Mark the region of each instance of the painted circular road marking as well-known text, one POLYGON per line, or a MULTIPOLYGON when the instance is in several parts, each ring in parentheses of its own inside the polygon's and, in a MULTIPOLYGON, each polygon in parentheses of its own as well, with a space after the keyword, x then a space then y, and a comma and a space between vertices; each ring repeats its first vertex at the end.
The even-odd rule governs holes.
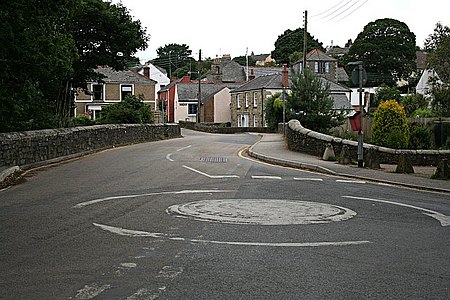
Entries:
POLYGON ((347 220, 355 216, 356 212, 346 208, 329 204, 303 201, 293 201, 273 199, 220 199, 218 200, 204 200, 170 206, 166 211, 171 215, 186 217, 201 221, 241 224, 258 225, 291 225, 320 224, 347 220))

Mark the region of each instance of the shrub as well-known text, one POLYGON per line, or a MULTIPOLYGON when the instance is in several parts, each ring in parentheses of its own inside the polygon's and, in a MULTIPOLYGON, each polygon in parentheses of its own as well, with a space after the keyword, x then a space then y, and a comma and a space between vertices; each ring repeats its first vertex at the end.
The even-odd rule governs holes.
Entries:
POLYGON ((128 96, 121 102, 105 106, 102 110, 102 116, 100 122, 104 124, 130 124, 149 123, 153 123, 153 113, 150 106, 143 103, 143 97, 141 96, 138 97, 133 95, 134 96, 128 96))
POLYGON ((412 112, 410 115, 411 118, 425 118, 432 117, 434 115, 432 111, 430 109, 426 108, 419 108, 412 112))
POLYGON ((372 127, 372 142, 377 145, 393 148, 405 148, 408 146, 409 138, 409 128, 404 108, 396 100, 389 100, 381 103, 374 114, 374 119, 372 127))
POLYGON ((400 101, 401 97, 400 91, 396 88, 387 86, 388 85, 382 85, 376 92, 374 101, 375 103, 371 106, 375 107, 379 106, 380 103, 384 101, 390 100, 394 99, 392 100, 400 101))
POLYGON ((265 102, 265 119, 267 123, 268 128, 275 130, 278 128, 278 123, 282 122, 283 118, 282 119, 283 103, 280 98, 281 94, 275 94, 267 99, 265 102))
POLYGON ((427 109, 428 105, 428 101, 420 94, 415 94, 417 95, 409 95, 401 98, 401 103, 403 106, 408 117, 417 117, 414 114, 415 111, 421 109, 427 109))
POLYGON ((413 124, 410 129, 410 135, 409 148, 414 149, 429 149, 430 147, 431 137, 431 133, 427 126, 422 124, 413 124))
POLYGON ((94 125, 95 123, 95 121, 91 119, 91 117, 87 115, 80 115, 73 118, 72 118, 71 122, 71 126, 75 127, 80 126, 87 126, 94 125))

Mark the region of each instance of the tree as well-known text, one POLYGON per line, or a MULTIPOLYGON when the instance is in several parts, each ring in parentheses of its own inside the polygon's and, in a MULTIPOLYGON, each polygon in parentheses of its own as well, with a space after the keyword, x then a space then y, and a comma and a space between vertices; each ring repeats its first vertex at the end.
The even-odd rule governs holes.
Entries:
POLYGON ((384 83, 391 86, 395 85, 397 81, 402 79, 407 80, 416 68, 416 39, 415 34, 411 32, 406 24, 397 20, 387 18, 385 19, 379 19, 366 25, 361 33, 359 33, 345 58, 345 62, 356 61, 362 61, 365 69, 368 74, 368 84, 376 86, 384 83))
MULTIPOLYGON (((232 60, 238 63, 242 66, 246 66, 247 64, 247 57, 245 56, 239 56, 232 59, 232 60)), ((248 56, 248 65, 251 66, 256 66, 256 61, 252 56, 248 56)))
POLYGON ((282 94, 278 93, 277 94, 270 96, 265 102, 265 118, 268 128, 275 130, 278 128, 278 124, 282 122, 283 120, 283 103, 280 98, 282 94))
POLYGON ((314 75, 314 74, 310 69, 305 69, 303 74, 296 74, 295 72, 291 79, 292 83, 291 89, 291 93, 288 97, 287 107, 288 119, 299 119, 303 126, 312 130, 327 133, 333 127, 339 125, 342 120, 342 116, 340 112, 333 110, 333 100, 330 96, 329 84, 323 84, 321 78, 314 75))
POLYGON ((374 118, 372 128, 372 142, 377 145, 393 148, 405 148, 408 146, 409 138, 409 128, 405 111, 403 107, 395 100, 389 100, 381 103, 378 107, 374 114, 374 118))
POLYGON ((425 49, 428 53, 427 59, 427 63, 429 67, 434 69, 443 81, 450 84, 450 27, 444 26, 440 23, 437 23, 435 28, 434 33, 429 35, 425 42, 425 49))
POLYGON ((182 68, 188 66, 189 70, 195 63, 195 60, 191 56, 192 52, 187 44, 181 44, 171 43, 157 49, 157 58, 153 60, 153 64, 159 66, 163 68, 167 71, 170 76, 179 68, 182 68))
POLYGON ((149 104, 144 104, 142 96, 127 95, 127 96, 123 101, 113 104, 105 106, 102 112, 102 116, 98 123, 111 124, 130 124, 153 123, 153 113, 149 104))
POLYGON ((133 21, 126 8, 119 4, 114 4, 100 0, 15 0, 13 1, 2 1, 0 5, 0 41, 2 45, 0 49, 0 100, 2 104, 0 110, 0 132, 10 131, 38 129, 62 126, 68 121, 73 107, 73 90, 79 87, 86 87, 86 81, 101 79, 101 76, 94 71, 98 65, 108 65, 117 70, 124 69, 137 50, 145 48, 148 38, 138 21, 133 21))
POLYGON ((376 107, 383 101, 390 100, 395 100, 399 102, 401 98, 401 94, 399 90, 398 89, 394 87, 390 87, 384 84, 376 91, 375 96, 375 103, 371 106, 376 107))
MULTIPOLYGON (((279 63, 289 63, 289 56, 295 52, 303 52, 303 47, 304 33, 303 28, 298 28, 293 31, 289 29, 279 36, 275 42, 275 50, 272 51, 271 56, 279 63)), ((315 49, 319 49, 324 51, 323 44, 316 39, 307 32, 307 52, 315 49)))

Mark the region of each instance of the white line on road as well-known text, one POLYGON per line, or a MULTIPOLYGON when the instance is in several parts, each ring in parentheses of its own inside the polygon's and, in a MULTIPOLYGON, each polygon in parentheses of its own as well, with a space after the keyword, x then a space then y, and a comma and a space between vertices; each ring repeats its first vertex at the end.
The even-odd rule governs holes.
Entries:
POLYGON ((365 181, 357 180, 336 180, 337 183, 350 183, 359 184, 363 184, 367 183, 365 181))
POLYGON ((73 208, 83 208, 83 207, 102 202, 106 201, 122 199, 133 198, 153 196, 163 195, 176 194, 191 194, 214 193, 226 193, 235 192, 232 190, 224 190, 213 189, 209 190, 186 190, 178 191, 164 192, 160 192, 140 194, 124 195, 118 196, 114 196, 102 198, 92 200, 76 204, 73 208))
POLYGON ((450 217, 438 212, 431 210, 411 205, 385 200, 376 199, 370 198, 359 197, 349 196, 341 196, 344 198, 354 199, 361 200, 376 202, 390 204, 405 207, 414 209, 422 211, 424 215, 430 216, 431 217, 439 221, 443 227, 448 226, 450 225, 450 217))
POLYGON ((188 146, 181 148, 175 151, 178 152, 179 152, 187 149, 191 147, 192 147, 192 145, 188 145, 188 146))
POLYGON ((295 177, 294 180, 299 181, 315 181, 322 182, 323 180, 324 179, 318 178, 307 178, 309 177, 301 178, 295 177))
POLYGON ((373 243, 369 241, 354 241, 332 242, 303 242, 281 243, 255 242, 220 241, 210 240, 191 239, 179 237, 171 237, 165 234, 159 233, 151 233, 149 232, 132 230, 116 227, 95 223, 93 225, 102 229, 103 230, 116 234, 124 236, 135 237, 141 237, 162 238, 173 241, 182 241, 196 243, 213 244, 217 244, 239 246, 256 246, 279 247, 310 247, 333 246, 339 246, 360 245, 373 243))
POLYGON ((205 176, 212 179, 216 179, 231 178, 241 178, 237 175, 210 175, 201 171, 195 169, 187 166, 183 165, 183 168, 185 168, 192 171, 204 176, 205 176))
POLYGON ((258 175, 254 175, 253 174, 252 179, 266 179, 281 180, 282 178, 278 176, 272 176, 258 175))
POLYGON ((171 157, 172 153, 166 155, 166 159, 172 162, 174 162, 174 161, 171 157))

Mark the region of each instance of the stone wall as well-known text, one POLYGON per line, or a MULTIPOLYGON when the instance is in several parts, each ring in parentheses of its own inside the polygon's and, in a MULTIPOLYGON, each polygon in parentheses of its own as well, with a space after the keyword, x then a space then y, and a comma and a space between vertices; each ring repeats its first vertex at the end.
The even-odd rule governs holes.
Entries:
POLYGON ((61 157, 104 149, 129 144, 153 141, 162 139, 179 137, 181 136, 180 127, 176 124, 122 124, 118 125, 101 125, 80 127, 6 133, 0 133, 0 167, 5 166, 26 166, 61 157))
POLYGON ((179 125, 183 128, 199 131, 210 133, 228 134, 243 133, 247 132, 266 133, 274 133, 269 128, 265 127, 232 127, 224 126, 228 123, 218 124, 200 124, 193 122, 179 121, 179 125))
MULTIPOLYGON (((295 151, 322 157, 327 144, 331 144, 336 155, 340 154, 343 146, 347 145, 350 151, 351 159, 357 161, 357 142, 334 137, 303 128, 298 120, 292 120, 288 122, 287 131, 287 141, 289 149, 295 151)), ((445 158, 450 160, 450 150, 399 150, 382 147, 365 143, 364 146, 364 154, 365 158, 369 151, 376 154, 380 163, 391 164, 397 164, 400 155, 405 154, 408 156, 412 164, 418 166, 436 166, 441 160, 445 158)))

